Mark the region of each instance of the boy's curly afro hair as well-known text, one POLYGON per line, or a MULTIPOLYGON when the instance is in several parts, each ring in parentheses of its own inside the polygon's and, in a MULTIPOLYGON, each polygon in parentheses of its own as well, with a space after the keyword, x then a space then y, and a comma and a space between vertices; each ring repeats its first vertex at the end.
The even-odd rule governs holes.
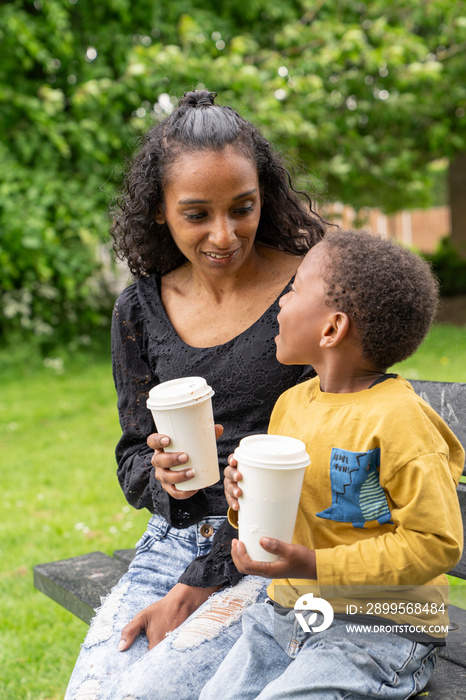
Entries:
POLYGON ((321 244, 326 247, 328 263, 324 272, 324 278, 327 285, 326 304, 347 314, 352 321, 363 350, 363 355, 377 367, 384 370, 412 355, 424 339, 435 317, 439 294, 438 283, 428 263, 419 256, 393 241, 368 232, 340 231, 328 232, 321 244))

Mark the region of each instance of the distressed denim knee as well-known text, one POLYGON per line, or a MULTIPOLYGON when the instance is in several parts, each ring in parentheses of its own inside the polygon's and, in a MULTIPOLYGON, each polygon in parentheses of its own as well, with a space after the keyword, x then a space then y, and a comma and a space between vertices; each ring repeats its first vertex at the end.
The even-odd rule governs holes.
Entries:
MULTIPOLYGON (((122 628, 141 610, 168 593, 191 561, 201 553, 210 551, 212 536, 208 540, 201 536, 200 528, 207 523, 216 531, 225 518, 219 517, 205 518, 202 523, 180 530, 170 527, 161 516, 152 516, 145 533, 138 543, 136 556, 127 572, 105 600, 91 624, 69 684, 64 700, 115 700, 116 696, 108 692, 118 679, 135 678, 132 667, 140 662, 141 672, 150 684, 161 682, 160 678, 149 680, 154 671, 150 661, 156 649, 165 664, 171 664, 173 674, 178 674, 182 683, 187 671, 180 664, 191 663, 187 658, 192 651, 212 640, 212 650, 207 652, 207 656, 212 655, 212 663, 224 656, 239 634, 238 622, 245 607, 265 593, 265 582, 262 578, 260 584, 248 584, 249 577, 240 582, 237 593, 228 593, 229 588, 216 594, 221 602, 215 603, 216 598, 210 599, 165 641, 149 652, 145 635, 140 635, 126 652, 117 651, 122 628), (205 619, 199 614, 207 610, 205 619), (225 652, 223 648, 221 640, 225 642, 225 652), (185 632, 179 633, 189 624, 185 632)), ((125 688, 125 697, 138 696, 130 682, 125 688)), ((201 664, 198 684, 202 687, 203 676, 211 670, 201 664)))

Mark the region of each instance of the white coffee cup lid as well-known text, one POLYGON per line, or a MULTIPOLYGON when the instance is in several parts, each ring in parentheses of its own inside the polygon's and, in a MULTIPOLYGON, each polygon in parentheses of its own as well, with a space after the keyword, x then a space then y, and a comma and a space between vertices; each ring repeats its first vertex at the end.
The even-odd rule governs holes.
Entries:
POLYGON ((156 386, 151 389, 147 401, 147 407, 150 409, 162 409, 182 408, 207 399, 214 395, 214 391, 207 384, 206 380, 201 377, 187 377, 166 381, 156 386))
POLYGON ((310 460, 306 450, 305 444, 301 440, 285 436, 272 435, 268 434, 254 435, 243 438, 240 442, 234 453, 236 460, 252 466, 267 468, 280 468, 280 469, 304 467, 310 464, 310 460))

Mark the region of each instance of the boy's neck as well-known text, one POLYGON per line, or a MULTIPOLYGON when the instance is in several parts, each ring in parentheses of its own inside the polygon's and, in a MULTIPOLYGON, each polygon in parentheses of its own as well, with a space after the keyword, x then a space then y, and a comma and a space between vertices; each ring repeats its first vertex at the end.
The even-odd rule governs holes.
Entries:
POLYGON ((355 393, 369 388, 375 382, 386 373, 384 369, 379 370, 369 366, 354 367, 352 368, 347 366, 338 368, 334 367, 327 367, 320 370, 315 368, 319 377, 320 387, 323 392, 330 393, 355 393))

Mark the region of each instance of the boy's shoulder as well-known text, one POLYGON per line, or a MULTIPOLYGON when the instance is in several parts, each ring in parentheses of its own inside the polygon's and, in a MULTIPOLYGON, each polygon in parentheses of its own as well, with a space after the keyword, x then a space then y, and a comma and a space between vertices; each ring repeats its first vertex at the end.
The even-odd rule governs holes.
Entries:
MULTIPOLYGON (((399 398, 403 397, 415 407, 419 402, 426 404, 415 392, 410 382, 399 375, 380 383, 375 387, 351 394, 339 394, 327 395, 330 402, 330 396, 335 397, 337 403, 347 403, 345 399, 349 397, 354 400, 385 396, 388 398, 399 398)), ((300 399, 305 399, 310 401, 315 398, 321 398, 325 395, 320 391, 320 384, 319 377, 316 376, 288 389, 281 394, 277 402, 278 403, 294 402, 300 399)))
POLYGON ((291 402, 296 403, 297 401, 304 400, 309 401, 319 393, 320 384, 318 375, 301 382, 284 391, 279 397, 275 405, 284 404, 291 402))
POLYGON ((319 410, 330 411, 341 409, 358 412, 362 411, 367 420, 376 421, 379 426, 389 426, 393 430, 406 430, 415 426, 420 433, 436 429, 442 433, 450 431, 440 416, 426 401, 417 394, 408 380, 399 375, 385 380, 368 389, 350 394, 328 394, 321 391, 318 377, 312 378, 285 391, 275 403, 274 414, 296 414, 312 404, 319 406, 319 410))

